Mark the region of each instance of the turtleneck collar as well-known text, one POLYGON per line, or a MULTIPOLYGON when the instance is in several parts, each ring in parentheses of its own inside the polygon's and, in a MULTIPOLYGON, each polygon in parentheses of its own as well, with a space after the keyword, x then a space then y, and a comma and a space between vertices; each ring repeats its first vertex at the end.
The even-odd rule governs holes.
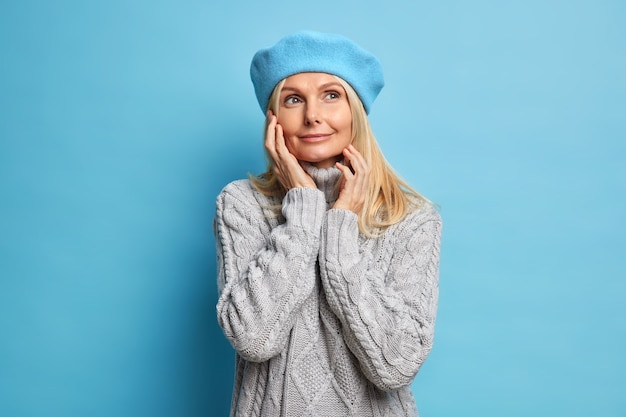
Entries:
POLYGON ((337 197, 336 190, 336 184, 340 179, 342 174, 341 171, 334 166, 327 168, 319 168, 304 162, 303 167, 305 170, 312 178, 316 184, 318 189, 324 193, 327 203, 331 204, 334 203, 337 197))

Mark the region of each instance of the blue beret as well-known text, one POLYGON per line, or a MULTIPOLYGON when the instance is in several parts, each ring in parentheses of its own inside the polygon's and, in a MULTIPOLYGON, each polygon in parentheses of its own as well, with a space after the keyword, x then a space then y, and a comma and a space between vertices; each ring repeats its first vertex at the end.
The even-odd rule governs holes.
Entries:
POLYGON ((295 74, 305 72, 321 72, 336 75, 350 84, 357 93, 361 100, 367 113, 383 86, 384 82, 381 64, 376 57, 350 40, 340 35, 322 33, 310 31, 301 31, 285 37, 269 48, 259 50, 254 56, 251 63, 250 73, 259 105, 264 113, 267 109, 269 98, 276 84, 283 79, 295 74))

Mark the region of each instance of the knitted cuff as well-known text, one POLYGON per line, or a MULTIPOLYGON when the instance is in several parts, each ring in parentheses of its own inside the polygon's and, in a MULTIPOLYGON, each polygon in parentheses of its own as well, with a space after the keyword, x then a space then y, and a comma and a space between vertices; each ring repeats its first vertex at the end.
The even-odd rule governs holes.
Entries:
POLYGON ((291 188, 285 196, 282 203, 282 213, 285 218, 288 225, 302 228, 314 234, 319 234, 326 209, 326 203, 324 193, 317 189, 308 187, 291 188))
POLYGON ((340 209, 332 209, 327 212, 326 229, 326 238, 329 243, 328 250, 333 250, 340 259, 348 255, 352 252, 358 253, 358 218, 356 214, 350 210, 340 209))

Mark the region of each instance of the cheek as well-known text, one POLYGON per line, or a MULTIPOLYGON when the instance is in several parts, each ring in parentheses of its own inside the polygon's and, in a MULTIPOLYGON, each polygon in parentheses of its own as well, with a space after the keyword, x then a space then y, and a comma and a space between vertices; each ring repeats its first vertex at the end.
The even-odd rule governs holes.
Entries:
POLYGON ((343 134, 351 137, 352 125, 352 120, 350 111, 348 109, 347 114, 345 112, 337 118, 335 124, 337 128, 341 130, 343 134))
POLYGON ((294 143, 295 145, 295 140, 291 137, 285 135, 285 142, 287 149, 291 152, 289 153, 294 153, 295 148, 294 143))
POLYGON ((281 126, 283 130, 283 136, 285 140, 285 143, 289 151, 293 153, 297 145, 297 140, 295 136, 299 126, 297 122, 297 118, 290 112, 285 112, 278 118, 278 122, 281 126))
POLYGON ((297 126, 294 122, 293 117, 289 117, 286 115, 282 117, 279 117, 277 121, 283 129, 283 135, 286 139, 289 137, 294 135, 297 130, 297 126))

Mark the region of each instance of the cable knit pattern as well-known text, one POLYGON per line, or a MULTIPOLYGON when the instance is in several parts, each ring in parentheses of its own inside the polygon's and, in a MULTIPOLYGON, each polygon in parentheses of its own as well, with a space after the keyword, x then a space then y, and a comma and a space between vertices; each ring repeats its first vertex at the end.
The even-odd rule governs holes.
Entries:
POLYGON ((305 166, 319 188, 298 188, 290 190, 283 199, 269 198, 255 191, 248 180, 236 181, 226 186, 217 199, 216 223, 219 297, 217 311, 219 324, 237 352, 236 369, 231 416, 417 416, 417 409, 409 386, 432 347, 438 292, 438 270, 441 221, 437 212, 429 206, 421 207, 374 239, 359 234, 356 215, 350 211, 330 208, 336 199, 335 187, 341 172, 335 168, 321 169, 305 166), (281 214, 272 213, 270 206, 282 206, 281 214))

